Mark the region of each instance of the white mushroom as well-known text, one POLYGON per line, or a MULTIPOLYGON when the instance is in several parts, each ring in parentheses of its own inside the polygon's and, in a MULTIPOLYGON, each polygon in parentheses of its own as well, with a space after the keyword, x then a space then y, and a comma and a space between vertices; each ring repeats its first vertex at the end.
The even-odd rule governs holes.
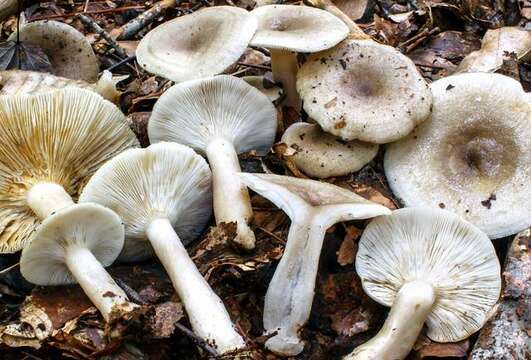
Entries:
POLYGON ((56 76, 46 73, 30 71, 16 70, 9 70, 7 71, 0 71, 0 95, 34 94, 61 89, 68 87, 73 86, 90 90, 97 92, 106 99, 115 103, 118 102, 121 93, 116 90, 116 83, 110 72, 105 70, 96 84, 90 84, 82 80, 75 80, 56 76))
POLYGON ((247 223, 252 216, 252 211, 248 191, 239 179, 237 173, 241 171, 237 154, 252 150, 265 153, 269 150, 274 140, 277 125, 276 110, 267 97, 241 79, 225 75, 215 77, 185 82, 172 87, 162 95, 155 105, 148 126, 148 134, 151 142, 171 141, 187 145, 207 156, 213 173, 214 211, 216 222, 237 222, 237 236, 235 241, 248 250, 255 247, 255 236, 247 223))
POLYGON ((310 117, 319 123, 323 130, 348 141, 356 139, 373 143, 387 143, 404 137, 429 116, 432 102, 430 90, 411 60, 391 47, 379 44, 371 40, 358 40, 349 38, 333 49, 310 55, 307 61, 301 68, 297 77, 297 88, 304 102, 304 108, 310 117))
POLYGON ((291 106, 299 110, 301 102, 295 86, 297 72, 299 67, 296 52, 309 53, 320 51, 333 47, 347 36, 348 28, 339 19, 325 11, 309 7, 290 5, 267 5, 255 8, 251 13, 258 19, 258 30, 249 44, 256 46, 260 46, 268 48, 271 54, 271 63, 274 81, 282 83, 286 99, 286 105, 291 106))
POLYGON ((0 253, 19 251, 30 242, 34 231, 42 218, 61 208, 71 206, 85 183, 102 164, 125 149, 138 146, 138 142, 133 132, 129 129, 124 116, 117 107, 91 91, 71 87, 61 90, 35 95, 0 96, 0 204, 0 253))
POLYGON ((231 6, 216 6, 214 7, 206 8, 164 23, 151 31, 141 40, 136 51, 138 63, 147 71, 177 82, 208 77, 221 73, 231 66, 242 56, 257 28, 256 20, 246 10, 231 6))
POLYGON ((124 220, 126 227, 126 243, 121 258, 127 260, 137 260, 145 257, 153 249, 165 268, 184 306, 193 329, 198 336, 207 341, 221 353, 243 348, 245 343, 241 336, 237 333, 221 300, 212 290, 188 255, 183 243, 187 243, 197 237, 208 221, 211 213, 211 173, 204 159, 187 146, 171 143, 159 143, 144 149, 130 149, 115 157, 99 169, 86 186, 80 198, 80 202, 93 202, 101 204, 115 211, 124 220))
POLYGON ((392 308, 380 332, 371 340, 355 349, 345 360, 372 360, 403 359, 408 355, 424 325, 428 327, 427 336, 437 342, 456 342, 466 338, 481 328, 487 319, 487 315, 498 300, 501 286, 500 265, 493 246, 487 236, 478 229, 450 212, 427 208, 396 209, 392 215, 375 218, 365 229, 358 246, 356 269, 366 293, 377 302, 392 308))
POLYGON ((289 356, 297 355, 303 350, 304 344, 299 335, 299 331, 309 318, 311 309, 320 254, 326 230, 337 222, 368 218, 391 213, 387 208, 369 201, 347 190, 322 182, 285 176, 243 173, 239 175, 246 185, 259 194, 271 201, 288 215, 292 221, 284 253, 266 293, 263 320, 266 333, 274 335, 265 342, 268 349, 280 355, 289 356))
POLYGON ((324 178, 347 175, 360 169, 369 162, 377 155, 379 145, 355 141, 346 142, 334 136, 324 132, 319 125, 304 123, 294 123, 283 134, 281 141, 297 151, 292 157, 296 166, 309 176, 320 178, 324 178))
POLYGON ((241 78, 252 86, 257 89, 265 95, 273 102, 279 99, 282 94, 282 90, 277 86, 266 79, 262 76, 246 76, 241 78))
POLYGON ((20 270, 25 279, 37 285, 62 285, 78 283, 92 302, 98 309, 106 321, 111 321, 132 311, 139 306, 129 302, 126 294, 114 281, 104 268, 112 264, 120 252, 124 242, 124 228, 119 216, 112 211, 97 204, 85 204, 62 207, 62 205, 72 201, 69 195, 64 192, 63 196, 52 197, 58 206, 51 207, 52 196, 32 198, 32 208, 53 211, 43 221, 33 236, 33 241, 23 249, 20 261, 20 270))
POLYGON ((523 90, 519 82, 499 74, 471 73, 447 77, 430 84, 434 100, 432 117, 416 129, 406 138, 389 146, 384 159, 385 172, 393 193, 409 207, 421 206, 440 207, 452 211, 478 227, 493 239, 513 234, 531 226, 531 202, 522 200, 531 195, 531 98, 523 90))
MULTIPOLYGON (((19 29, 18 37, 21 42, 26 42, 37 46, 42 49, 49 59, 52 65, 54 75, 77 80, 83 80, 89 83, 93 83, 97 81, 99 68, 98 61, 90 44, 83 34, 70 25, 56 21, 44 20, 27 23, 19 29)), ((17 38, 17 32, 14 32, 8 39, 14 42, 17 38)))

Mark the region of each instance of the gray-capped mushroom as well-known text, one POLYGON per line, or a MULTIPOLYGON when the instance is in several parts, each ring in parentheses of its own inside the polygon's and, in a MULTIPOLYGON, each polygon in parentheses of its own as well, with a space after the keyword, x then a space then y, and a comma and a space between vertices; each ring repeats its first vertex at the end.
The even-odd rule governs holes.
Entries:
POLYGON ((531 202, 523 201, 531 192, 531 98, 517 81, 503 75, 483 73, 470 73, 447 77, 430 84, 434 100, 432 117, 416 129, 407 138, 389 145, 384 158, 385 173, 393 193, 409 207, 424 206, 444 208, 457 214, 478 227, 493 239, 513 234, 531 226, 531 202))
POLYGON ((139 64, 147 71, 177 82, 208 77, 221 73, 231 66, 242 56, 257 28, 256 20, 246 10, 232 6, 217 6, 203 9, 167 22, 150 31, 141 41, 136 51, 139 64))
POLYGON ((322 182, 285 176, 241 173, 240 177, 247 186, 272 202, 286 213, 292 220, 284 253, 266 292, 263 318, 266 334, 274 335, 266 341, 266 347, 275 353, 286 356, 293 356, 299 354, 305 346, 298 333, 309 318, 312 304, 319 259, 326 230, 337 222, 368 218, 391 213, 387 208, 364 199, 350 191, 322 182))
POLYGON ((286 104, 299 110, 301 103, 295 84, 298 69, 297 52, 310 53, 324 50, 332 47, 348 36, 348 29, 345 24, 333 15, 325 11, 309 7, 292 5, 266 5, 254 9, 251 13, 258 20, 258 29, 251 41, 251 45, 264 47, 269 49, 271 54, 271 63, 274 81, 282 83, 286 99, 286 104))
POLYGON ((33 232, 41 221, 51 213, 65 207, 71 206, 90 176, 106 161, 126 149, 139 146, 133 131, 129 129, 124 116, 117 107, 91 91, 71 87, 61 90, 35 95, 0 96, 0 179, 0 253, 19 251, 31 241, 33 232))
POLYGON ((356 261, 356 270, 361 279, 363 288, 372 299, 386 306, 391 306, 391 310, 382 328, 376 336, 353 351, 345 360, 382 360, 406 358, 424 325, 428 328, 427 336, 437 342, 456 342, 466 338, 481 328, 487 319, 488 313, 497 302, 501 286, 500 265, 493 246, 488 237, 478 229, 450 212, 432 208, 407 208, 394 211, 392 215, 379 217, 371 221, 365 230, 359 243, 356 261))
POLYGON ((323 131, 318 124, 298 123, 294 123, 283 133, 281 141, 297 151, 292 157, 296 166, 309 176, 320 178, 324 178, 347 175, 360 169, 374 158, 378 151, 378 145, 362 142, 357 140, 346 142, 323 131))
MULTIPOLYGON (((98 71, 99 67, 97 58, 90 44, 83 34, 71 26, 62 22, 47 20, 43 20, 24 24, 19 30, 18 35, 19 41, 36 45, 43 50, 48 57, 52 65, 53 74, 59 76, 77 80, 83 80, 89 83, 95 83, 98 79, 98 71)), ((14 32, 8 39, 12 41, 17 40, 17 32, 14 32)))
POLYGON ((297 77, 297 88, 304 102, 304 108, 310 117, 319 123, 324 130, 347 141, 356 139, 372 143, 388 143, 404 137, 429 116, 432 102, 432 97, 428 86, 411 60, 391 47, 379 44, 371 40, 363 40, 349 38, 334 48, 323 52, 312 54, 301 68, 297 77))
POLYGON ((241 171, 237 154, 253 150, 263 153, 268 152, 274 140, 277 125, 276 110, 267 97, 241 79, 226 75, 221 75, 211 78, 190 81, 178 84, 166 91, 155 104, 148 127, 148 134, 151 142, 171 141, 189 146, 207 157, 213 173, 214 213, 217 223, 226 222, 237 222, 237 236, 235 241, 248 250, 255 247, 255 236, 248 224, 252 214, 248 191, 237 175, 241 171))
POLYGON ((193 329, 197 335, 208 342, 221 353, 243 348, 245 343, 241 336, 237 333, 221 300, 213 291, 190 258, 183 244, 195 239, 204 228, 210 217, 212 208, 211 181, 210 169, 204 159, 190 148, 183 145, 162 142, 152 145, 145 149, 130 149, 115 157, 100 168, 89 181, 80 198, 80 202, 94 202, 105 206, 115 211, 125 221, 126 231, 126 242, 121 258, 125 260, 138 260, 146 257, 153 249, 166 270, 183 304, 193 329))

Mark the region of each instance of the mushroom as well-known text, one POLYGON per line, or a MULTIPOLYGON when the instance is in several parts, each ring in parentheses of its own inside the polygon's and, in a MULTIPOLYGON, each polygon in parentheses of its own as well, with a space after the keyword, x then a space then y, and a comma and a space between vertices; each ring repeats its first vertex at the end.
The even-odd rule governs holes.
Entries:
POLYGON ((332 0, 306 0, 313 6, 329 12, 333 14, 343 21, 348 27, 350 31, 352 36, 359 38, 371 38, 363 32, 355 23, 350 16, 345 13, 341 8, 342 7, 351 12, 356 14, 357 18, 362 17, 366 6, 366 1, 363 6, 363 2, 354 2, 347 0, 335 1, 341 6, 337 6, 332 0))
MULTIPOLYGON (((40 47, 48 57, 54 70, 53 74, 59 76, 77 80, 83 80, 89 83, 95 83, 98 79, 98 61, 90 44, 83 34, 70 25, 61 22, 46 20, 24 24, 18 31, 18 39, 22 42, 26 42, 40 47)), ((17 41, 17 32, 14 32, 8 39, 12 41, 17 41)))
POLYGON ((49 214, 62 208, 71 206, 85 183, 102 164, 125 149, 139 146, 134 134, 129 128, 124 116, 117 107, 91 91, 70 87, 62 90, 33 95, 0 96, 0 179, 0 253, 19 251, 29 243, 41 219, 46 218, 49 214))
POLYGON ((252 86, 257 89, 269 98, 271 102, 275 102, 277 100, 281 98, 282 92, 280 88, 273 83, 268 80, 263 76, 245 76, 241 78, 252 86))
POLYGON ((376 155, 378 151, 378 145, 354 141, 346 142, 334 136, 324 132, 318 125, 305 123, 294 123, 283 133, 281 141, 297 151, 293 157, 296 166, 310 176, 320 178, 326 178, 336 176, 342 176, 357 171, 373 159, 376 155))
POLYGON ((286 99, 286 105, 300 109, 301 101, 296 89, 296 75, 299 67, 296 52, 309 53, 330 49, 348 36, 348 29, 345 24, 333 15, 325 11, 309 7, 292 5, 265 5, 254 9, 251 13, 258 19, 258 29, 251 41, 250 45, 265 47, 270 49, 273 77, 276 82, 282 83, 286 99))
POLYGON ((226 75, 222 75, 211 78, 189 81, 175 85, 165 92, 155 104, 148 126, 148 135, 151 142, 170 141, 180 143, 191 147, 208 158, 213 174, 214 213, 217 224, 224 222, 237 222, 237 235, 235 241, 247 250, 255 247, 255 236, 247 223, 253 215, 248 192, 236 173, 241 172, 237 154, 253 150, 266 154, 274 140, 277 125, 276 110, 267 97, 241 79, 226 75))
POLYGON ((164 23, 146 34, 140 42, 136 51, 138 63, 147 71, 176 82, 209 77, 223 72, 238 60, 244 52, 257 27, 256 21, 246 10, 231 6, 216 6, 210 8, 206 8, 164 23))
POLYGON ((16 14, 18 10, 19 6, 18 4, 19 0, 0 0, 0 21, 1 21, 12 15, 16 14))
POLYGON ((483 73, 469 73, 447 77, 430 84, 434 100, 432 117, 416 129, 406 138, 388 146, 384 159, 385 173, 393 192, 408 207, 424 206, 444 208, 457 214, 478 227, 493 239, 516 233, 531 226, 531 201, 522 201, 531 195, 531 129, 529 121, 531 117, 531 98, 524 91, 519 82, 503 75, 483 73))
POLYGON ((90 84, 82 80, 74 80, 45 73, 40 72, 17 70, 10 70, 6 71, 0 71, 0 95, 34 94, 61 89, 67 87, 73 86, 90 90, 97 92, 106 99, 115 103, 118 101, 121 94, 116 88, 116 83, 109 71, 105 70, 96 84, 90 84))
POLYGON ((409 134, 415 127, 429 116, 432 102, 430 90, 411 60, 391 47, 379 44, 371 40, 358 40, 349 38, 333 49, 310 55, 307 61, 301 68, 297 77, 297 88, 304 102, 304 108, 310 117, 316 120, 324 130, 347 141, 358 139, 362 141, 381 144, 397 140, 409 134))
POLYGON ((144 149, 130 149, 115 157, 100 168, 87 184, 80 198, 80 202, 95 202, 114 210, 124 220, 126 227, 126 244, 121 258, 128 260, 137 260, 145 257, 153 249, 167 271, 187 313, 194 332, 223 353, 244 347, 245 343, 241 336, 237 333, 221 300, 213 291, 191 260, 183 244, 189 242, 198 236, 209 220, 211 212, 211 175, 210 170, 204 159, 187 146, 171 143, 159 143, 144 149))
POLYGON ((498 300, 501 286, 500 265, 493 246, 487 236, 478 229, 450 212, 438 209, 424 208, 407 208, 394 211, 392 215, 375 218, 366 228, 358 245, 356 268, 364 290, 372 299, 386 306, 391 306, 391 310, 380 332, 371 340, 355 349, 345 360, 390 359, 403 359, 408 355, 424 325, 428 328, 427 336, 436 342, 456 342, 466 338, 481 328, 486 321, 489 312, 498 300))
POLYGON ((311 309, 320 254, 326 230, 337 222, 368 218, 391 213, 387 208, 369 201, 347 190, 322 182, 285 176, 241 173, 240 177, 247 186, 279 207, 289 216, 292 222, 290 228, 283 256, 277 268, 266 293, 263 320, 266 333, 274 336, 267 340, 266 347, 275 353, 286 356, 293 356, 299 354, 305 345, 298 335, 299 331, 309 318, 311 309))
POLYGON ((23 249, 20 261, 20 270, 25 279, 37 285, 63 285, 78 283, 92 302, 108 322, 121 317, 138 308, 136 304, 129 302, 126 294, 115 282, 104 268, 112 264, 120 252, 124 242, 124 228, 119 216, 112 211, 97 204, 73 204, 71 197, 57 184, 37 184, 30 191, 29 199, 30 206, 37 211, 44 209, 46 213, 39 213, 40 218, 45 217, 33 237, 33 241, 23 249))

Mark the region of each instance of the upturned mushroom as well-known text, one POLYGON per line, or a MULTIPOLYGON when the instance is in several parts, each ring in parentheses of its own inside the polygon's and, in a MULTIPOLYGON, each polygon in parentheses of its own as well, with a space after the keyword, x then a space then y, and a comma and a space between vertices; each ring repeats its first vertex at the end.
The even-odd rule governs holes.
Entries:
POLYGON ((385 173, 393 192, 408 207, 424 206, 444 208, 457 214, 478 227, 493 239, 516 233, 531 226, 531 203, 523 200, 531 194, 531 109, 531 98, 517 81, 503 75, 483 73, 470 73, 452 76, 433 82, 431 86, 434 100, 431 118, 413 131, 407 138, 392 144, 387 149, 384 160, 385 173))
POLYGON ((309 318, 311 309, 320 254, 326 230, 337 222, 370 218, 376 216, 390 214, 390 210, 380 205, 371 202, 347 190, 322 182, 285 176, 241 173, 240 177, 247 186, 279 207, 289 216, 292 222, 290 228, 283 256, 268 287, 265 299, 263 323, 267 334, 274 335, 265 342, 268 349, 280 355, 291 356, 299 354, 304 349, 304 343, 299 336, 299 331, 309 318))
POLYGON ((211 215, 211 172, 205 160, 188 147, 173 143, 159 143, 144 149, 130 149, 115 157, 100 168, 86 186, 80 198, 80 202, 92 202, 101 204, 115 211, 124 220, 126 227, 126 243, 121 258, 125 260, 138 260, 146 257, 153 249, 166 270, 184 306, 194 332, 222 353, 245 347, 245 342, 236 331, 228 313, 219 297, 215 294, 190 258, 183 244, 195 239, 204 228, 211 215))
POLYGON ((51 213, 65 207, 71 206, 86 182, 103 163, 125 149, 139 146, 134 133, 129 129, 124 116, 117 107, 91 91, 73 88, 33 95, 0 96, 0 184, 0 253, 16 252, 28 245, 38 224, 51 213))
POLYGON ((246 10, 232 6, 216 6, 203 9, 167 22, 150 31, 139 43, 136 53, 139 65, 149 72, 177 82, 209 77, 223 72, 238 60, 243 54, 256 30, 257 26, 256 21, 246 10))
POLYGON ((382 328, 376 336, 353 351, 345 360, 385 360, 406 358, 425 323, 428 329, 427 336, 436 342, 455 342, 465 339, 482 327, 489 312, 498 300, 501 286, 500 265, 493 246, 487 236, 478 229, 450 212, 432 208, 407 208, 394 211, 392 215, 375 218, 366 228, 358 245, 356 269, 366 293, 377 302, 386 306, 391 306, 391 310, 382 328))
POLYGON ((214 215, 218 224, 222 222, 237 222, 237 235, 235 241, 247 250, 255 247, 255 235, 247 223, 253 215, 248 192, 237 175, 240 170, 238 154, 255 149, 259 154, 267 153, 273 143, 277 127, 276 110, 267 97, 241 79, 226 75, 222 75, 211 78, 190 81, 174 85, 162 95, 155 105, 148 126, 148 135, 151 142, 171 141, 189 146, 207 157, 212 168, 213 178, 214 215))
POLYGON ((311 53, 328 49, 334 46, 347 37, 349 28, 335 16, 325 11, 309 7, 292 5, 267 5, 255 8, 251 13, 258 20, 258 29, 251 41, 250 45, 268 48, 271 55, 271 63, 274 80, 282 84, 286 99, 286 105, 291 106, 299 110, 301 105, 301 101, 296 88, 296 76, 299 67, 297 57, 297 52, 306 53, 311 53))
POLYGON ((86 89, 91 90, 96 92, 106 99, 115 103, 118 101, 121 94, 116 88, 116 83, 109 71, 104 71, 97 83, 90 84, 82 80, 75 80, 40 72, 17 70, 10 70, 6 71, 0 71, 0 95, 36 94, 44 92, 51 91, 73 86, 86 89))
POLYGON ((320 178, 324 178, 347 175, 360 169, 374 158, 378 151, 378 145, 356 141, 346 142, 323 131, 318 124, 298 123, 294 123, 283 133, 281 141, 297 152, 292 156, 296 166, 309 176, 320 178))
POLYGON ((301 68, 297 77, 297 88, 304 102, 304 108, 310 117, 319 123, 323 130, 347 141, 356 139, 372 143, 388 143, 404 137, 429 116, 432 102, 432 96, 428 86, 411 60, 391 47, 379 44, 371 40, 362 40, 350 38, 330 50, 310 55, 305 64, 301 68))
POLYGON ((95 83, 98 79, 98 71, 99 67, 97 58, 90 44, 83 34, 70 25, 61 22, 48 20, 45 20, 28 23, 19 28, 18 35, 15 31, 8 39, 15 42, 18 39, 23 42, 35 45, 42 49, 49 59, 51 63, 54 75, 77 80, 83 80, 89 83, 95 83))
POLYGON ((119 216, 111 210, 96 204, 73 204, 71 197, 56 184, 40 184, 33 187, 32 194, 28 195, 32 209, 43 210, 50 213, 42 212, 40 216, 47 215, 34 233, 32 242, 22 250, 20 261, 20 270, 25 279, 37 285, 65 285, 78 283, 107 322, 127 315, 139 306, 128 301, 128 297, 107 272, 105 268, 113 263, 122 249, 124 242, 124 227, 119 216))

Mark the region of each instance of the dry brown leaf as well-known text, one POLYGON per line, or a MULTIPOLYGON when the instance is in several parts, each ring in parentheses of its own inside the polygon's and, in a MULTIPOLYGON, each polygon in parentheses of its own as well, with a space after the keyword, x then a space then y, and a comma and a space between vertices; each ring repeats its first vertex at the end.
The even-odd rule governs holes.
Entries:
POLYGON ((520 59, 529 54, 531 50, 531 32, 517 27, 505 27, 495 30, 488 30, 483 37, 482 42, 481 49, 471 53, 459 64, 457 72, 491 72, 496 70, 502 66, 503 60, 512 58, 520 59))
POLYGON ((295 177, 302 178, 308 178, 303 172, 299 170, 294 161, 293 156, 296 152, 296 150, 290 147, 284 143, 278 143, 273 145, 272 152, 279 158, 289 171, 291 171, 295 177))
POLYGON ((438 343, 430 341, 429 339, 422 335, 417 342, 415 349, 417 350, 416 359, 423 359, 427 357, 436 357, 440 358, 445 357, 455 357, 459 358, 467 356, 468 348, 469 350, 470 345, 468 340, 464 340, 456 343, 438 343))
POLYGON ((362 235, 362 231, 354 226, 346 226, 346 232, 345 237, 337 253, 337 259, 338 263, 342 266, 350 265, 354 263, 357 250, 357 240, 362 235))

